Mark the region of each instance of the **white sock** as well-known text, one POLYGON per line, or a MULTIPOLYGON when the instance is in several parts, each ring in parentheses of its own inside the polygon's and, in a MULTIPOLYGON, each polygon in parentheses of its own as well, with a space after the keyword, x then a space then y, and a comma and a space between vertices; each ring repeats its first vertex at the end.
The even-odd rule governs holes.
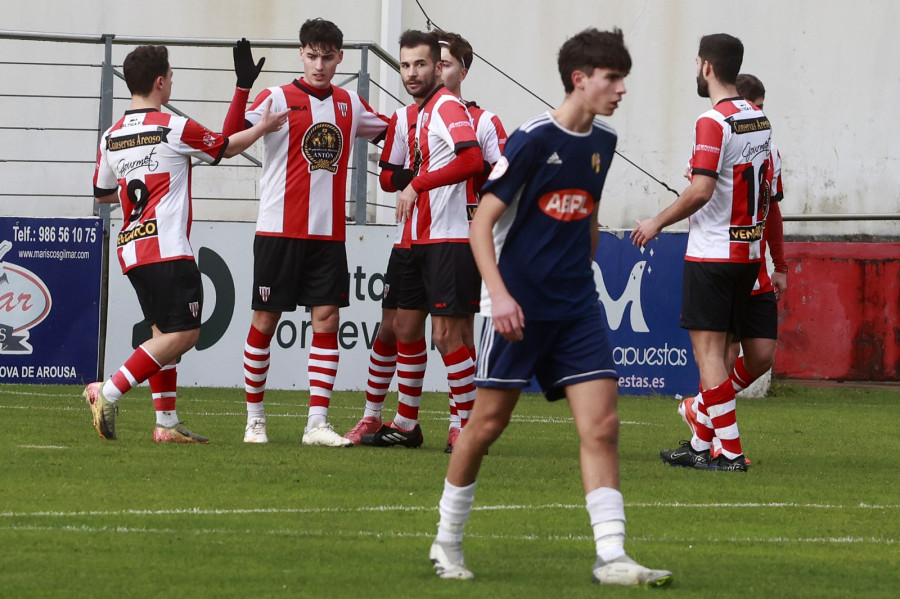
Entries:
POLYGON ((179 422, 177 414, 175 410, 170 411, 156 411, 156 422, 158 426, 169 428, 176 426, 179 422))
POLYGON ((246 402, 247 410, 247 417, 248 421, 257 418, 261 418, 265 420, 266 416, 264 406, 264 402, 246 402))
POLYGON ((608 562, 624 555, 625 525, 624 498, 618 490, 606 487, 602 487, 592 491, 586 495, 587 508, 593 530, 597 554, 603 561, 608 562))
POLYGON ((438 525, 438 532, 436 538, 437 542, 458 543, 462 541, 464 527, 470 515, 474 498, 476 482, 464 487, 457 487, 445 479, 444 490, 439 505, 440 521, 438 525))
POLYGON ((107 401, 114 403, 118 401, 124 395, 114 384, 111 379, 107 379, 102 388, 102 392, 107 401))
POLYGON ((327 419, 325 415, 314 413, 312 407, 308 419, 307 430, 323 426, 327 423, 327 419))

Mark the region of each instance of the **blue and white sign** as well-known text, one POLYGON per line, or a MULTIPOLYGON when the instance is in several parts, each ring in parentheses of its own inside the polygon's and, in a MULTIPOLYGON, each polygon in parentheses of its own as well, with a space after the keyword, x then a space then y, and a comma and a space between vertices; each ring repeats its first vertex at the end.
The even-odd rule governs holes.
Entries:
POLYGON ((95 380, 98 366, 102 243, 102 220, 95 218, 26 218, 0 217, 0 383, 81 384, 95 380))
POLYGON ((633 245, 627 232, 601 232, 595 259, 595 275, 600 301, 606 314, 611 343, 619 379, 618 384, 620 395, 677 394, 692 395, 698 390, 699 378, 688 332, 679 327, 684 252, 687 242, 687 233, 664 233, 641 250, 633 245))

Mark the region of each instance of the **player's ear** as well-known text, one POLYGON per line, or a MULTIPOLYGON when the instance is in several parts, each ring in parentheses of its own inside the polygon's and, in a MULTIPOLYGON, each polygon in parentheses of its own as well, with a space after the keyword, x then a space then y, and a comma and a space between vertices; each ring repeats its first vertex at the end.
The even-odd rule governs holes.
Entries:
POLYGON ((342 62, 344 54, 343 55, 343 50, 339 50, 338 55, 338 64, 340 64, 342 62))
POLYGON ((573 84, 573 89, 579 89, 583 87, 583 82, 586 77, 586 75, 583 71, 579 70, 574 70, 571 75, 571 79, 573 84))
POLYGON ((464 81, 468 73, 468 68, 464 67, 460 69, 460 82, 464 81))

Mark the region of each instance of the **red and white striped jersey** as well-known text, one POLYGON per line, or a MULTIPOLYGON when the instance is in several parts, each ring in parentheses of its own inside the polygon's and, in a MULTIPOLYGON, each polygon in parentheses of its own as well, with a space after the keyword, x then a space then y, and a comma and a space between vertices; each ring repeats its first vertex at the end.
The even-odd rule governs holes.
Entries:
MULTIPOLYGON (((450 163, 462 148, 478 145, 474 127, 463 102, 441 84, 418 109, 413 150, 418 173, 428 173, 436 171, 450 163)), ((469 224, 467 212, 467 179, 459 182, 419 193, 411 218, 410 236, 412 244, 421 244, 443 242, 468 242, 469 224)))
POLYGON ((195 158, 211 164, 219 163, 227 146, 228 139, 187 118, 164 113, 154 109, 127 110, 123 117, 105 132, 101 138, 93 182, 95 198, 118 192, 125 223, 117 238, 117 253, 123 273, 135 266, 177 259, 194 259, 189 239, 192 217, 191 194, 191 159, 195 158))
POLYGON ((260 184, 260 203, 256 234, 296 238, 345 241, 345 204, 347 197, 347 175, 352 143, 358 137, 378 141, 386 130, 388 119, 376 112, 353 91, 334 86, 326 90, 317 90, 298 79, 289 84, 266 89, 257 96, 245 118, 253 125, 260 121, 265 99, 272 98, 271 112, 292 109, 287 122, 279 131, 267 133, 263 138, 265 156, 260 184))
MULTIPOLYGON (((765 259, 768 234, 768 227, 764 226, 761 244, 761 251, 763 258, 761 261, 759 275, 752 292, 754 295, 774 291, 767 263, 765 259)), ((770 156, 772 167, 772 194, 770 200, 776 202, 781 201, 783 195, 783 189, 781 185, 781 176, 782 162, 781 157, 774 143, 770 143, 770 156)), ((768 219, 768 209, 765 218, 768 219)))
MULTIPOLYGON (((413 104, 397 109, 392 116, 389 123, 379 163, 380 167, 392 170, 408 169, 418 173, 418 166, 415 161, 414 145, 410 140, 415 138, 412 130, 415 126, 418 113, 418 106, 413 104)), ((398 224, 397 233, 393 246, 408 248, 411 242, 411 220, 407 220, 398 224)))
MULTIPOLYGON (((498 116, 481 108, 474 102, 467 102, 466 106, 472 120, 478 142, 481 147, 484 161, 492 166, 498 161, 503 152, 508 136, 498 116)), ((467 185, 468 201, 468 216, 471 223, 475 210, 481 195, 481 189, 487 178, 488 174, 481 174, 469 180, 467 185)))
POLYGON ((739 97, 721 101, 698 118, 695 126, 693 151, 691 161, 691 177, 700 174, 716 178, 716 185, 711 200, 689 218, 690 230, 685 259, 694 261, 753 262, 763 259, 760 244, 763 226, 760 218, 763 206, 767 202, 772 179, 771 165, 769 160, 771 127, 768 118, 755 106, 739 97))

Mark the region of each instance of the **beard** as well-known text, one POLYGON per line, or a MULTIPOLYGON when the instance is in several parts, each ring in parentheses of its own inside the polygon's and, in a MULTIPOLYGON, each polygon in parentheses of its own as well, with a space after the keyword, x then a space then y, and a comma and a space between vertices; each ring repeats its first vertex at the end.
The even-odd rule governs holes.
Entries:
POLYGON ((417 79, 417 83, 419 83, 419 89, 414 92, 410 90, 406 82, 404 82, 404 86, 407 92, 414 98, 425 98, 436 88, 437 78, 433 71, 430 76, 421 76, 417 79))
POLYGON ((697 74, 697 92, 700 97, 705 98, 709 98, 709 86, 707 81, 702 78, 701 74, 697 74))

